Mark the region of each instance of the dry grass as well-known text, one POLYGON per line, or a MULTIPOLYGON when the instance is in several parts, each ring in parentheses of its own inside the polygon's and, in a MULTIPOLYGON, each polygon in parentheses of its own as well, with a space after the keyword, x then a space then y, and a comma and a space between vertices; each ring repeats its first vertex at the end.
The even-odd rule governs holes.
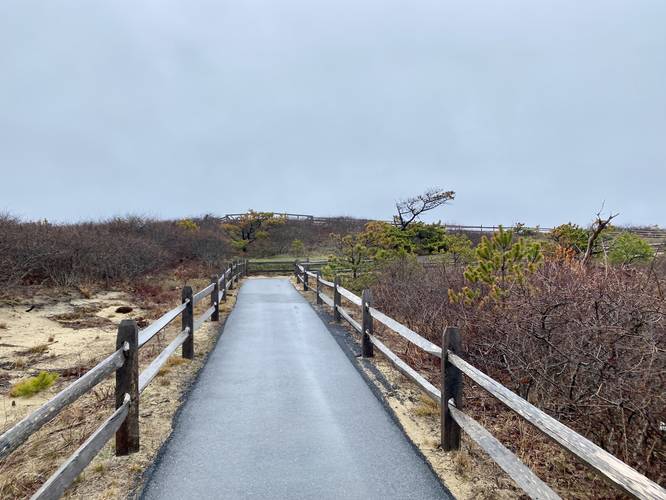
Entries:
POLYGON ((166 365, 168 367, 176 367, 181 365, 187 363, 187 359, 180 357, 171 357, 167 360, 166 365))
POLYGON ((33 354, 31 355, 43 354, 47 352, 48 352, 49 348, 48 344, 40 344, 29 348, 22 352, 21 354, 28 355, 33 354))
POLYGON ((433 401, 425 395, 420 395, 420 402, 414 409, 414 414, 421 417, 430 416, 439 416, 439 406, 433 401))

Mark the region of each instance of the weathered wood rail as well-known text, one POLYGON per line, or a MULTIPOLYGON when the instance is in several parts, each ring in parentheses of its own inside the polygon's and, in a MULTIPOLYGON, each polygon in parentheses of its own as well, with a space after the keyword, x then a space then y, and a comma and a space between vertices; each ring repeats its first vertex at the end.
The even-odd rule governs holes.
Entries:
MULTIPOLYGON (((279 260, 247 260, 247 271, 249 275, 255 274, 279 274, 288 275, 293 272, 293 260, 279 260)), ((324 260, 307 261, 308 268, 312 270, 318 269, 327 264, 328 261, 324 260)))
POLYGON ((305 291, 314 291, 318 304, 325 304, 332 308, 335 321, 345 319, 360 336, 363 357, 372 357, 376 347, 393 366, 418 386, 423 392, 440 406, 441 424, 441 446, 446 451, 459 450, 463 431, 501 467, 529 497, 537 499, 555 499, 560 497, 486 429, 463 411, 463 376, 467 377, 552 440, 587 465, 600 476, 629 495, 643 499, 666 499, 666 490, 614 456, 520 397, 460 357, 461 341, 457 327, 447 327, 442 335, 441 346, 436 345, 412 330, 374 308, 369 291, 364 291, 361 298, 339 285, 338 277, 332 282, 323 279, 320 273, 311 271, 306 264, 293 263, 294 274, 305 291), (391 331, 433 356, 441 358, 441 375, 439 388, 406 363, 375 336, 373 324, 376 320, 391 331), (343 298, 361 315, 361 323, 355 319, 349 309, 342 306, 343 298), (323 293, 324 289, 332 290, 332 298, 323 293))
POLYGON ((88 392, 112 373, 116 373, 116 409, 108 418, 50 477, 31 498, 34 499, 57 499, 95 457, 112 436, 116 437, 116 455, 122 456, 139 451, 140 444, 139 421, 139 409, 140 395, 157 374, 177 348, 182 346, 182 356, 191 360, 194 356, 194 333, 206 320, 219 321, 219 301, 226 301, 228 290, 234 288, 241 277, 247 275, 247 260, 231 262, 219 276, 212 276, 210 284, 194 295, 190 286, 182 288, 181 304, 163 315, 140 331, 135 320, 123 320, 118 328, 117 339, 117 350, 36 410, 9 429, 0 436, 0 459, 4 458, 26 441, 29 437, 54 418, 69 405, 88 392), (139 374, 138 350, 152 339, 177 317, 181 317, 181 331, 161 353, 139 374), (210 307, 195 320, 194 316, 194 306, 210 296, 210 307))

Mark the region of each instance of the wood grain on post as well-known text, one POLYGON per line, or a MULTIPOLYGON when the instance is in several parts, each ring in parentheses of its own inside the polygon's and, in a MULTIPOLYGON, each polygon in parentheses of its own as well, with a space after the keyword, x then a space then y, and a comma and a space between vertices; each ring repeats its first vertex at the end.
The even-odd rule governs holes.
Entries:
POLYGON ((309 277, 307 273, 308 270, 306 266, 304 264, 303 269, 303 291, 308 291, 309 289, 309 277))
POLYGON ((211 294, 210 298, 211 302, 211 306, 216 307, 211 317, 211 321, 219 321, 219 290, 220 292, 219 283, 219 276, 215 275, 212 275, 211 278, 213 285, 214 283, 214 288, 211 294))
POLYGON ((452 399, 457 409, 462 410, 463 376, 461 371, 450 363, 448 359, 448 350, 458 355, 461 350, 461 342, 458 328, 454 327, 447 327, 443 333, 442 338, 441 383, 441 446, 444 451, 456 450, 460 449, 461 435, 461 430, 459 425, 453 418, 449 409, 448 401, 452 399))
POLYGON ((339 291, 340 281, 339 277, 336 274, 334 281, 334 286, 333 309, 334 321, 341 322, 341 315, 338 308, 341 306, 341 296, 339 291))
POLYGON ((193 292, 191 286, 185 286, 182 290, 181 298, 183 303, 189 300, 186 307, 183 311, 181 317, 181 331, 189 327, 189 334, 187 339, 182 346, 182 357, 186 359, 194 359, 194 321, 193 300, 192 302, 193 292))
POLYGON ((372 295, 370 290, 366 289, 362 293, 362 353, 363 357, 374 357, 374 352, 373 345, 369 335, 373 335, 373 320, 369 309, 372 304, 372 295))
POLYGON ((323 300, 322 300, 320 295, 321 291, 321 281, 320 283, 321 275, 321 271, 316 271, 316 303, 317 305, 321 305, 323 304, 323 300))
POLYGON ((126 393, 130 397, 130 401, 127 416, 116 432, 116 456, 122 456, 139 451, 140 442, 139 433, 139 370, 138 357, 139 353, 138 342, 138 334, 139 330, 135 320, 122 320, 118 329, 116 345, 117 349, 121 349, 127 341, 129 348, 125 353, 125 363, 116 371, 115 404, 116 410, 125 404, 126 393))

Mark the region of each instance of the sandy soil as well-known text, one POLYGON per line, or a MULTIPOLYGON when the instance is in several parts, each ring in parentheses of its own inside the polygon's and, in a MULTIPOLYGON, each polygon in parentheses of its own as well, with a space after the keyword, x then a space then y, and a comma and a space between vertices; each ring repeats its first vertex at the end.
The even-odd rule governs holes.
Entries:
MULTIPOLYGON (((6 429, 35 409, 114 350, 117 326, 123 318, 145 319, 157 317, 163 310, 156 310, 120 291, 104 291, 87 298, 73 292, 63 301, 39 295, 0 307, 0 431, 6 429), (60 377, 52 388, 28 398, 10 398, 9 393, 12 384, 41 370, 60 373, 60 377), (121 306, 131 307, 133 311, 126 313, 115 312, 121 306)), ((113 438, 65 494, 65 498, 108 499, 134 496, 140 487, 144 471, 170 433, 172 420, 183 394, 198 371, 217 338, 218 324, 207 321, 195 334, 195 360, 182 360, 179 349, 170 359, 168 364, 141 395, 140 410, 141 451, 127 457, 115 457, 113 438)), ((92 391, 70 406, 0 463, 0 498, 27 498, 113 411, 114 377, 110 377, 92 391)), ((141 350, 141 370, 157 355, 179 331, 178 324, 157 336, 141 350)), ((227 303, 221 304, 221 321, 225 318, 235 302, 235 290, 231 290, 227 303)), ((194 311, 197 316, 209 306, 206 300, 194 311)), ((169 306, 176 306, 177 292, 173 292, 174 303, 169 306)))

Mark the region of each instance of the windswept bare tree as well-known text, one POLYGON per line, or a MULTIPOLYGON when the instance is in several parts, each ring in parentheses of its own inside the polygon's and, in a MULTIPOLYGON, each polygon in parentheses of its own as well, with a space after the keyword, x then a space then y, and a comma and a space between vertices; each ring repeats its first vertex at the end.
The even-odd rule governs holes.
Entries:
POLYGON ((394 223, 402 229, 400 230, 405 230, 414 220, 418 220, 419 216, 425 212, 432 210, 455 198, 455 191, 446 191, 436 188, 432 188, 417 196, 396 202, 397 215, 394 216, 394 223))
POLYGON ((613 214, 611 213, 606 219, 602 218, 600 210, 596 215, 596 219, 591 227, 586 250, 582 260, 582 264, 586 265, 592 257, 595 243, 600 235, 607 227, 613 219, 619 215, 619 213, 613 214))

